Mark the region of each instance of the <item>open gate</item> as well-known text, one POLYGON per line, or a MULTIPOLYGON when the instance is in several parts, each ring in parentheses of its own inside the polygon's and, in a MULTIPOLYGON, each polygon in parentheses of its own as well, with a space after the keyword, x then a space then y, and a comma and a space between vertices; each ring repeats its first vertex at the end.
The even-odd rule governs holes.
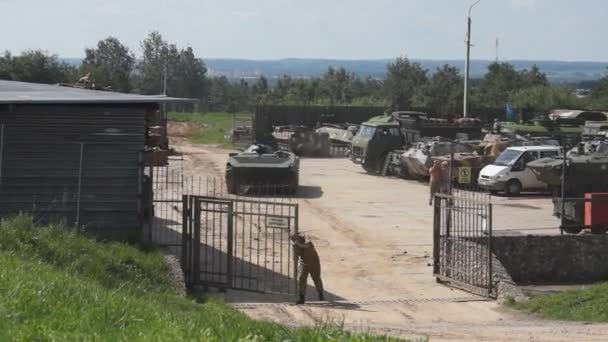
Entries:
POLYGON ((183 263, 188 283, 192 286, 209 286, 219 288, 292 295, 296 293, 295 273, 296 269, 289 236, 298 232, 298 205, 290 203, 247 199, 200 196, 183 196, 184 217, 183 222, 183 263))
POLYGON ((453 195, 435 194, 434 199, 434 236, 433 240, 434 258, 434 274, 439 281, 445 282, 452 286, 480 295, 490 297, 495 297, 495 289, 493 285, 492 272, 492 205, 489 200, 489 196, 475 194, 469 195, 463 191, 457 191, 453 195))

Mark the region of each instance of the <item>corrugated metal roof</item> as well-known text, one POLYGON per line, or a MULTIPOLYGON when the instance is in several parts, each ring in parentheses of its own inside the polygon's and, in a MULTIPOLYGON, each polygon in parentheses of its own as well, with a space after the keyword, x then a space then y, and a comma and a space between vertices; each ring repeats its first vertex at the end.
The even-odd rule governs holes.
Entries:
POLYGON ((195 103, 199 100, 192 99, 169 97, 161 95, 151 95, 153 96, 121 93, 97 90, 93 90, 55 85, 0 80, 0 104, 38 103, 43 104, 78 103, 195 103))

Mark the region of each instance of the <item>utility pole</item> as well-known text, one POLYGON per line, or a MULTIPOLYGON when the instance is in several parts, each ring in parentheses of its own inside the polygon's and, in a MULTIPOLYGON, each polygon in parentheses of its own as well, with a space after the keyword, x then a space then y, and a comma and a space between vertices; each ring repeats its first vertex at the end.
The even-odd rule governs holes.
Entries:
POLYGON ((465 75, 464 84, 464 88, 463 111, 463 117, 467 118, 468 110, 468 85, 470 62, 470 58, 471 36, 471 11, 474 6, 478 4, 482 0, 478 0, 469 7, 467 23, 467 31, 466 52, 465 75))
POLYGON ((497 64, 499 61, 499 39, 497 36, 496 41, 496 60, 495 60, 497 64))

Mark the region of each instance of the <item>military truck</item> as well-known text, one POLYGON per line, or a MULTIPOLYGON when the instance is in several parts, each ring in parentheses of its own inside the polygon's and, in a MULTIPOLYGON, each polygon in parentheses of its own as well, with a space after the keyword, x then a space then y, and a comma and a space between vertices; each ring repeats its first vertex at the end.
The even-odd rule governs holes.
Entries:
POLYGON ((274 190, 281 192, 295 193, 299 186, 299 158, 293 153, 285 151, 275 150, 270 145, 254 144, 242 152, 236 153, 230 153, 226 166, 225 177, 228 192, 234 194, 241 194, 246 193, 250 190, 259 187, 263 190, 274 190))
POLYGON ((390 116, 380 116, 372 118, 361 125, 357 134, 353 139, 350 157, 351 161, 357 164, 361 164, 365 171, 371 173, 379 173, 383 166, 385 160, 391 151, 399 149, 403 147, 405 143, 405 137, 401 134, 399 121, 398 123, 390 116))
POLYGON ((368 173, 378 173, 382 171, 387 158, 392 151, 406 150, 412 144, 425 137, 440 137, 452 139, 481 139, 481 123, 475 119, 463 119, 452 122, 442 119, 436 119, 429 117, 427 113, 402 111, 375 117, 362 124, 357 134, 352 141, 351 161, 361 165, 368 173))

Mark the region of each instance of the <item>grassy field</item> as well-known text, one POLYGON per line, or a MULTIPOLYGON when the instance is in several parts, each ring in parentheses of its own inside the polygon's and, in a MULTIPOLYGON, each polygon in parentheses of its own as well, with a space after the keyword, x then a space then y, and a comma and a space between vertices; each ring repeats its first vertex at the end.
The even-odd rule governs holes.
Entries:
POLYGON ((27 216, 5 219, 0 222, 0 340, 55 341, 71 340, 134 341, 174 341, 178 340, 207 341, 390 341, 388 338, 351 334, 332 324, 300 329, 288 328, 272 323, 253 320, 222 302, 197 300, 177 295, 177 286, 169 279, 162 253, 150 248, 137 248, 125 244, 97 242, 59 227, 36 227, 27 216))
POLYGON ((524 311, 538 314, 544 317, 552 319, 564 320, 598 322, 608 322, 608 284, 593 285, 586 289, 566 291, 561 293, 548 295, 536 296, 532 298, 527 302, 510 304, 513 306, 524 311))
MULTIPOLYGON (((226 137, 230 132, 233 126, 234 114, 222 112, 198 113, 184 113, 172 112, 167 114, 170 121, 191 123, 195 127, 189 139, 194 143, 203 144, 219 144, 227 147, 231 145, 230 141, 226 137)), ((250 114, 238 113, 236 116, 237 122, 251 124, 251 118, 250 114)))

